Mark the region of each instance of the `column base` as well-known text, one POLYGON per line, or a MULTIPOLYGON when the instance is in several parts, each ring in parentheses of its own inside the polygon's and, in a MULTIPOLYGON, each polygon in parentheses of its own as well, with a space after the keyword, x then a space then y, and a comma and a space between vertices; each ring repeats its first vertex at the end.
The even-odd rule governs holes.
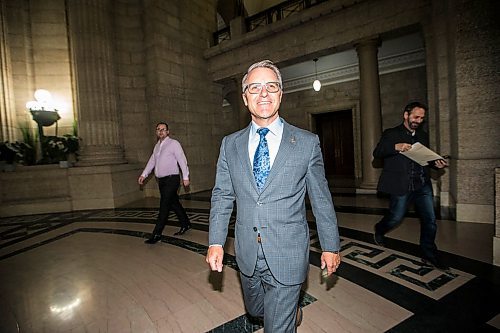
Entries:
POLYGON ((356 189, 356 194, 366 194, 375 195, 377 194, 377 190, 375 189, 359 188, 356 189))
POLYGON ((374 190, 376 191, 378 183, 378 180, 377 182, 369 181, 362 180, 361 184, 359 186, 360 189, 369 190, 374 190))

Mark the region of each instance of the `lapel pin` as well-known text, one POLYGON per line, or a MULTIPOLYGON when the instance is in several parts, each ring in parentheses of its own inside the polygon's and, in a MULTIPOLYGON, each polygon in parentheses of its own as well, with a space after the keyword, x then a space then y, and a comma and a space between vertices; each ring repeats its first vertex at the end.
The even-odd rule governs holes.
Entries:
POLYGON ((290 142, 293 144, 297 143, 296 142, 296 140, 294 136, 292 138, 291 136, 290 142))

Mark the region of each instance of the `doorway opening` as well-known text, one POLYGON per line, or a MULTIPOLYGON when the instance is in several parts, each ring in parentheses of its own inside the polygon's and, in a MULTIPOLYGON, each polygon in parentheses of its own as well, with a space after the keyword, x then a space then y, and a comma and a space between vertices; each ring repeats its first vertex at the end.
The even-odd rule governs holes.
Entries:
POLYGON ((313 115, 313 119, 315 123, 317 134, 320 140, 321 147, 325 166, 325 173, 331 190, 335 192, 341 189, 350 189, 350 192, 355 192, 355 172, 354 149, 352 110, 344 110, 313 115))

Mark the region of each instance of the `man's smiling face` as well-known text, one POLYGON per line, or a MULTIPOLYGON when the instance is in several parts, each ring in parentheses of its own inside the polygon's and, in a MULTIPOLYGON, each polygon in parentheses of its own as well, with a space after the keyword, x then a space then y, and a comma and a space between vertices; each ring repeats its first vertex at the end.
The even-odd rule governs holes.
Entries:
POLYGON ((271 93, 266 90, 266 83, 279 81, 273 70, 266 68, 259 67, 252 70, 247 77, 247 85, 258 83, 262 84, 262 88, 259 93, 251 94, 247 88, 243 94, 243 99, 251 114, 252 120, 256 123, 261 126, 271 123, 278 117, 278 112, 282 96, 282 91, 280 88, 277 92, 271 93))

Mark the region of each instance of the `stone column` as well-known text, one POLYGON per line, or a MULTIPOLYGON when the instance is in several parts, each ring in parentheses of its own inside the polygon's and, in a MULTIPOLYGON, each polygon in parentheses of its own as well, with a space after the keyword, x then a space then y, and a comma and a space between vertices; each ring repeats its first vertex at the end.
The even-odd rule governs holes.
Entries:
POLYGON ((7 45, 7 31, 5 30, 6 22, 6 6, 4 1, 0 1, 0 6, 0 101, 3 101, 0 104, 0 141, 15 141, 15 117, 12 93, 11 75, 12 71, 10 69, 11 65, 10 60, 10 56, 7 45))
POLYGON ((120 124, 117 107, 117 93, 115 69, 113 29, 112 0, 68 0, 68 9, 70 44, 72 55, 72 66, 75 89, 75 105, 78 116, 79 128, 79 135, 82 139, 80 149, 80 160, 77 164, 83 166, 125 163, 123 150, 121 141, 120 124))
POLYGON ((372 166, 373 160, 372 153, 382 133, 380 91, 378 65, 378 60, 377 56, 379 43, 381 42, 377 39, 362 40, 356 47, 359 61, 360 87, 360 104, 361 126, 362 173, 362 181, 359 187, 367 189, 375 189, 379 178, 380 170, 376 169, 372 166))

